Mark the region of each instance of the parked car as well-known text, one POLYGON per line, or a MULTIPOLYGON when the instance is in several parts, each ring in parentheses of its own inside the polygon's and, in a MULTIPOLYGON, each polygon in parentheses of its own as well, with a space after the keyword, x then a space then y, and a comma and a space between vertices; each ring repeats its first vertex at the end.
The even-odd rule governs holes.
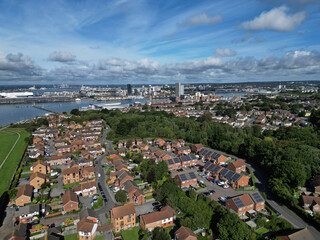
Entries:
POLYGON ((213 179, 211 177, 207 177, 207 180, 210 181, 213 179))
POLYGON ((181 172, 184 170, 181 168, 176 171, 181 172))
POLYGON ((223 188, 226 188, 224 189, 231 187, 227 184, 225 184, 224 183, 223 188))
POLYGON ((99 194, 94 194, 93 197, 93 199, 97 199, 99 196, 99 194))
POLYGON ((209 190, 210 195, 214 193, 216 191, 212 190, 209 190))
POLYGON ((153 203, 152 202, 152 206, 162 205, 161 204, 161 203, 157 201, 153 203))
POLYGON ((204 181, 202 180, 200 180, 199 183, 204 184, 204 181))
POLYGON ((216 184, 218 184, 218 186, 223 186, 224 184, 224 183, 220 181, 216 184))
POLYGON ((219 200, 222 202, 226 202, 226 198, 224 197, 219 197, 219 200))

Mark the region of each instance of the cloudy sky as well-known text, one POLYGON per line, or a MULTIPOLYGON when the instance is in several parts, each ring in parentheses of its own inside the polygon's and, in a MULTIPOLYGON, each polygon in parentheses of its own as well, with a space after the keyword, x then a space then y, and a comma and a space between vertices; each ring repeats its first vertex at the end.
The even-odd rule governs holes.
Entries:
POLYGON ((200 82, 226 82, 300 80, 320 80, 320 0, 238 0, 234 1, 204 0, 163 0, 159 1, 149 0, 93 0, 89 1, 75 0, 47 0, 32 1, 0 0, 0 85, 11 84, 44 84, 48 83, 89 84, 147 83, 200 82))

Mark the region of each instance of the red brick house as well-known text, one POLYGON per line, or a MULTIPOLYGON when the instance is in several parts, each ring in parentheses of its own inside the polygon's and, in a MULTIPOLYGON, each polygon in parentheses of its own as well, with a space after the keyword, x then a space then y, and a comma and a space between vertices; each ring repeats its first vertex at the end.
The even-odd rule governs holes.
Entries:
POLYGON ((167 160, 166 161, 168 165, 168 169, 171 170, 176 170, 181 168, 181 163, 178 157, 174 157, 176 158, 172 158, 167 160))
POLYGON ((178 240, 197 240, 197 235, 189 228, 182 226, 175 232, 175 239, 178 240))
POLYGON ((80 180, 80 178, 79 169, 80 169, 78 165, 75 165, 70 168, 66 168, 62 170, 63 179, 63 183, 66 184, 77 182, 81 181, 80 180))
POLYGON ((170 206, 166 206, 162 208, 161 209, 161 210, 157 212, 154 212, 146 214, 140 216, 140 225, 142 229, 151 231, 157 227, 160 227, 165 228, 173 225, 173 223, 175 215, 175 211, 170 206))
POLYGON ((65 212, 70 212, 74 210, 76 211, 79 210, 79 206, 78 208, 79 203, 78 199, 77 194, 69 190, 62 196, 63 210, 65 212))
POLYGON ((239 196, 231 198, 232 199, 227 199, 226 204, 226 208, 231 209, 229 210, 235 213, 240 217, 245 216, 248 211, 253 210, 254 210, 254 203, 249 194, 244 194, 239 196))
POLYGON ((170 159, 172 157, 164 151, 162 150, 157 150, 159 151, 155 152, 155 158, 160 162, 164 160, 165 160, 165 161, 170 159))
POLYGON ((92 166, 88 167, 84 167, 81 171, 81 179, 88 179, 95 178, 95 176, 94 167, 92 166))
POLYGON ((154 142, 156 146, 161 147, 166 143, 163 139, 157 138, 159 139, 155 139, 154 142))
POLYGON ((70 145, 67 145, 63 146, 58 146, 57 149, 57 153, 61 155, 65 153, 67 153, 71 152, 71 148, 70 145))
POLYGON ((307 211, 311 211, 315 213, 320 213, 320 197, 311 196, 303 195, 302 194, 301 201, 302 199, 302 204, 303 208, 307 211))
POLYGON ((260 211, 264 209, 265 209, 265 201, 261 195, 258 191, 254 192, 249 194, 252 199, 254 203, 254 210, 259 212, 260 211))
POLYGON ((242 159, 238 159, 238 160, 232 162, 228 164, 228 169, 237 173, 246 172, 246 164, 242 159))
POLYGON ((194 153, 198 153, 203 147, 203 144, 196 144, 192 146, 192 150, 194 153))
POLYGON ((180 156, 181 167, 186 167, 195 166, 197 164, 197 160, 196 156, 192 154, 193 155, 189 155, 183 156, 185 155, 180 156))
POLYGON ((184 173, 176 175, 175 178, 177 180, 180 187, 180 188, 184 189, 185 188, 189 188, 191 186, 198 187, 198 180, 196 176, 193 172, 188 172, 190 173, 184 173))
POLYGON ((187 155, 191 153, 191 151, 190 147, 186 146, 182 146, 184 147, 179 147, 175 148, 175 154, 181 155, 182 154, 183 154, 187 155))

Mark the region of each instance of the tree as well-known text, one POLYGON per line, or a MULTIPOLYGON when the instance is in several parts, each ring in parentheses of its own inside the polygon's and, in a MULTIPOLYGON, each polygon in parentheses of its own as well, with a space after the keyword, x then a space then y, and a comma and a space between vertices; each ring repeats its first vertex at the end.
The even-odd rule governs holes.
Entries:
POLYGON ((127 202, 127 195, 126 191, 122 190, 119 190, 115 195, 116 202, 117 201, 122 203, 127 202))
POLYGON ((48 182, 46 182, 41 185, 41 189, 45 189, 50 187, 50 183, 48 182))
POLYGON ((72 109, 70 112, 71 114, 76 115, 80 115, 80 111, 77 109, 72 109))
POLYGON ((169 233, 166 233, 165 229, 158 227, 157 227, 153 230, 152 235, 152 240, 169 240, 171 239, 169 235, 167 234, 169 233))
POLYGON ((223 215, 220 219, 217 224, 218 235, 219 239, 224 240, 230 240, 253 239, 252 233, 249 229, 244 222, 241 221, 237 215, 233 213, 227 212, 227 213, 223 215))

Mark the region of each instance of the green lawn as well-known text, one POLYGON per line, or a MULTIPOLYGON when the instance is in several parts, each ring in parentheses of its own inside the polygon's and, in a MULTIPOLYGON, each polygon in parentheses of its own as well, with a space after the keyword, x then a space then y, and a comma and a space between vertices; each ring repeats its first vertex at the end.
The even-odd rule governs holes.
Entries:
POLYGON ((99 235, 101 236, 97 236, 96 235, 95 240, 103 240, 105 236, 103 235, 99 235))
POLYGON ((130 230, 126 230, 121 232, 121 237, 122 235, 123 240, 137 240, 139 239, 139 235, 138 233, 140 228, 139 227, 135 227, 130 230))
POLYGON ((0 182, 0 196, 7 190, 10 185, 13 176, 15 172, 20 160, 23 155, 27 145, 27 143, 23 140, 30 135, 30 134, 23 129, 15 128, 8 128, 0 131, 0 158, 1 158, 0 162, 2 162, 4 158, 10 150, 17 138, 17 134, 13 134, 13 132, 19 132, 21 136, 14 149, 9 156, 5 163, 0 170, 1 181, 0 182), (9 143, 6 142, 11 142, 9 143))
POLYGON ((264 227, 261 228, 255 231, 257 234, 261 234, 262 235, 270 231, 266 228, 264 227))
POLYGON ((78 235, 79 234, 76 233, 72 234, 65 236, 64 237, 65 240, 78 240, 78 235))

